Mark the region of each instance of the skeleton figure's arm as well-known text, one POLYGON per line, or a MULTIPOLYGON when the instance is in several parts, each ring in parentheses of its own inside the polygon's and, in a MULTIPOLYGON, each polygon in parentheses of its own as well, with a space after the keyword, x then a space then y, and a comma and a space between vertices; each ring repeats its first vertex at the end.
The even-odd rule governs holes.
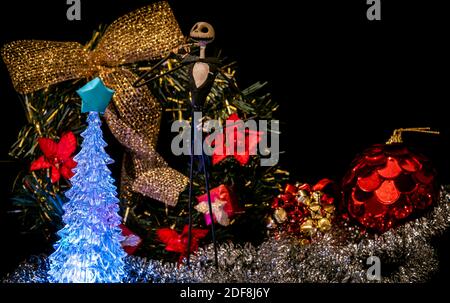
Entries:
POLYGON ((147 84, 157 79, 173 72, 187 65, 190 62, 185 62, 185 58, 189 56, 190 47, 194 44, 188 43, 179 46, 168 54, 167 56, 163 58, 153 66, 140 77, 133 83, 133 87, 137 88, 147 84), (170 59, 176 59, 181 62, 178 66, 162 74, 154 73, 158 68, 170 59), (184 53, 181 52, 183 49, 184 53))

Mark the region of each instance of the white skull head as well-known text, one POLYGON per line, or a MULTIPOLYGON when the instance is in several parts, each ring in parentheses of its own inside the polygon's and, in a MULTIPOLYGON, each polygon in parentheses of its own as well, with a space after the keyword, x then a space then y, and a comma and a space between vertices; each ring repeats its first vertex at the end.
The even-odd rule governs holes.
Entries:
POLYGON ((215 37, 215 33, 214 29, 211 24, 210 24, 206 22, 197 22, 192 28, 190 32, 190 36, 193 40, 198 41, 202 41, 206 43, 212 42, 213 41, 215 37))

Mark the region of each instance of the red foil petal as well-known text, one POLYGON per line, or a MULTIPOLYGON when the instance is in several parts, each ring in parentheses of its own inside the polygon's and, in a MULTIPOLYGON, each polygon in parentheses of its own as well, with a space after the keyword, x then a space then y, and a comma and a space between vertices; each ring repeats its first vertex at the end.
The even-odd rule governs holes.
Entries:
POLYGON ((378 144, 377 144, 365 150, 364 153, 365 154, 372 156, 374 156, 376 155, 384 152, 384 145, 378 144))
POLYGON ((398 219, 403 219, 409 216, 413 211, 413 206, 410 201, 407 195, 402 195, 398 200, 398 202, 394 204, 390 211, 390 214, 394 217, 398 219))
POLYGON ((385 163, 386 161, 386 156, 383 154, 379 154, 375 155, 366 155, 365 158, 366 162, 370 165, 381 165, 385 163))
POLYGON ((387 160, 386 166, 383 168, 378 170, 378 172, 380 175, 381 176, 388 179, 392 179, 398 176, 402 171, 401 167, 399 166, 398 162, 395 158, 391 157, 390 156, 387 160))
POLYGON ((412 196, 412 200, 415 207, 419 209, 424 209, 431 205, 433 201, 433 196, 432 192, 429 187, 421 185, 418 188, 413 194, 412 196))
POLYGON ((430 184, 434 179, 434 172, 428 170, 424 167, 423 169, 417 172, 414 176, 420 183, 426 184, 430 184))
POLYGON ((396 202, 400 196, 400 192, 398 190, 395 185, 395 182, 391 180, 385 180, 381 185, 375 192, 375 194, 378 199, 381 203, 386 204, 388 205, 396 202))
POLYGON ((379 175, 376 171, 373 171, 370 175, 363 177, 358 177, 357 183, 360 189, 367 192, 371 192, 375 190, 381 185, 382 181, 383 181, 379 175))
POLYGON ((401 159, 400 161, 400 165, 402 169, 407 171, 410 172, 415 172, 421 169, 422 165, 415 159, 412 156, 411 158, 401 159))
POLYGON ((365 216, 372 217, 380 217, 384 215, 388 209, 386 205, 382 204, 377 198, 376 196, 372 196, 366 203, 365 205, 366 211, 365 216))

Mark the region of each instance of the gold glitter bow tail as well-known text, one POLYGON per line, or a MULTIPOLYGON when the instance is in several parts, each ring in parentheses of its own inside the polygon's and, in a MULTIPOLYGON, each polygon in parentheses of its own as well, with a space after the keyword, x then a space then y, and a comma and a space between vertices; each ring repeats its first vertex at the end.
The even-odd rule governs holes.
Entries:
POLYGON ((122 120, 118 118, 113 107, 109 106, 105 112, 104 116, 113 134, 122 145, 126 147, 127 151, 124 156, 122 165, 121 176, 121 197, 132 201, 135 192, 167 204, 173 206, 177 203, 179 194, 186 186, 188 182, 188 178, 174 169, 170 168, 164 160, 155 150, 155 141, 137 133, 134 129, 125 124, 122 120))

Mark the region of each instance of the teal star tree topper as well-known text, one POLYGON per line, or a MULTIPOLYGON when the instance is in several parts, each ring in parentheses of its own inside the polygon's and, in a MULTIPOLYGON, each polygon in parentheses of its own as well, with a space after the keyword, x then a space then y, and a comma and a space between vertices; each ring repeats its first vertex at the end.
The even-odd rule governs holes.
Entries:
POLYGON ((81 113, 92 112, 96 112, 103 113, 108 105, 115 91, 105 86, 101 79, 98 76, 76 91, 82 99, 81 113))

